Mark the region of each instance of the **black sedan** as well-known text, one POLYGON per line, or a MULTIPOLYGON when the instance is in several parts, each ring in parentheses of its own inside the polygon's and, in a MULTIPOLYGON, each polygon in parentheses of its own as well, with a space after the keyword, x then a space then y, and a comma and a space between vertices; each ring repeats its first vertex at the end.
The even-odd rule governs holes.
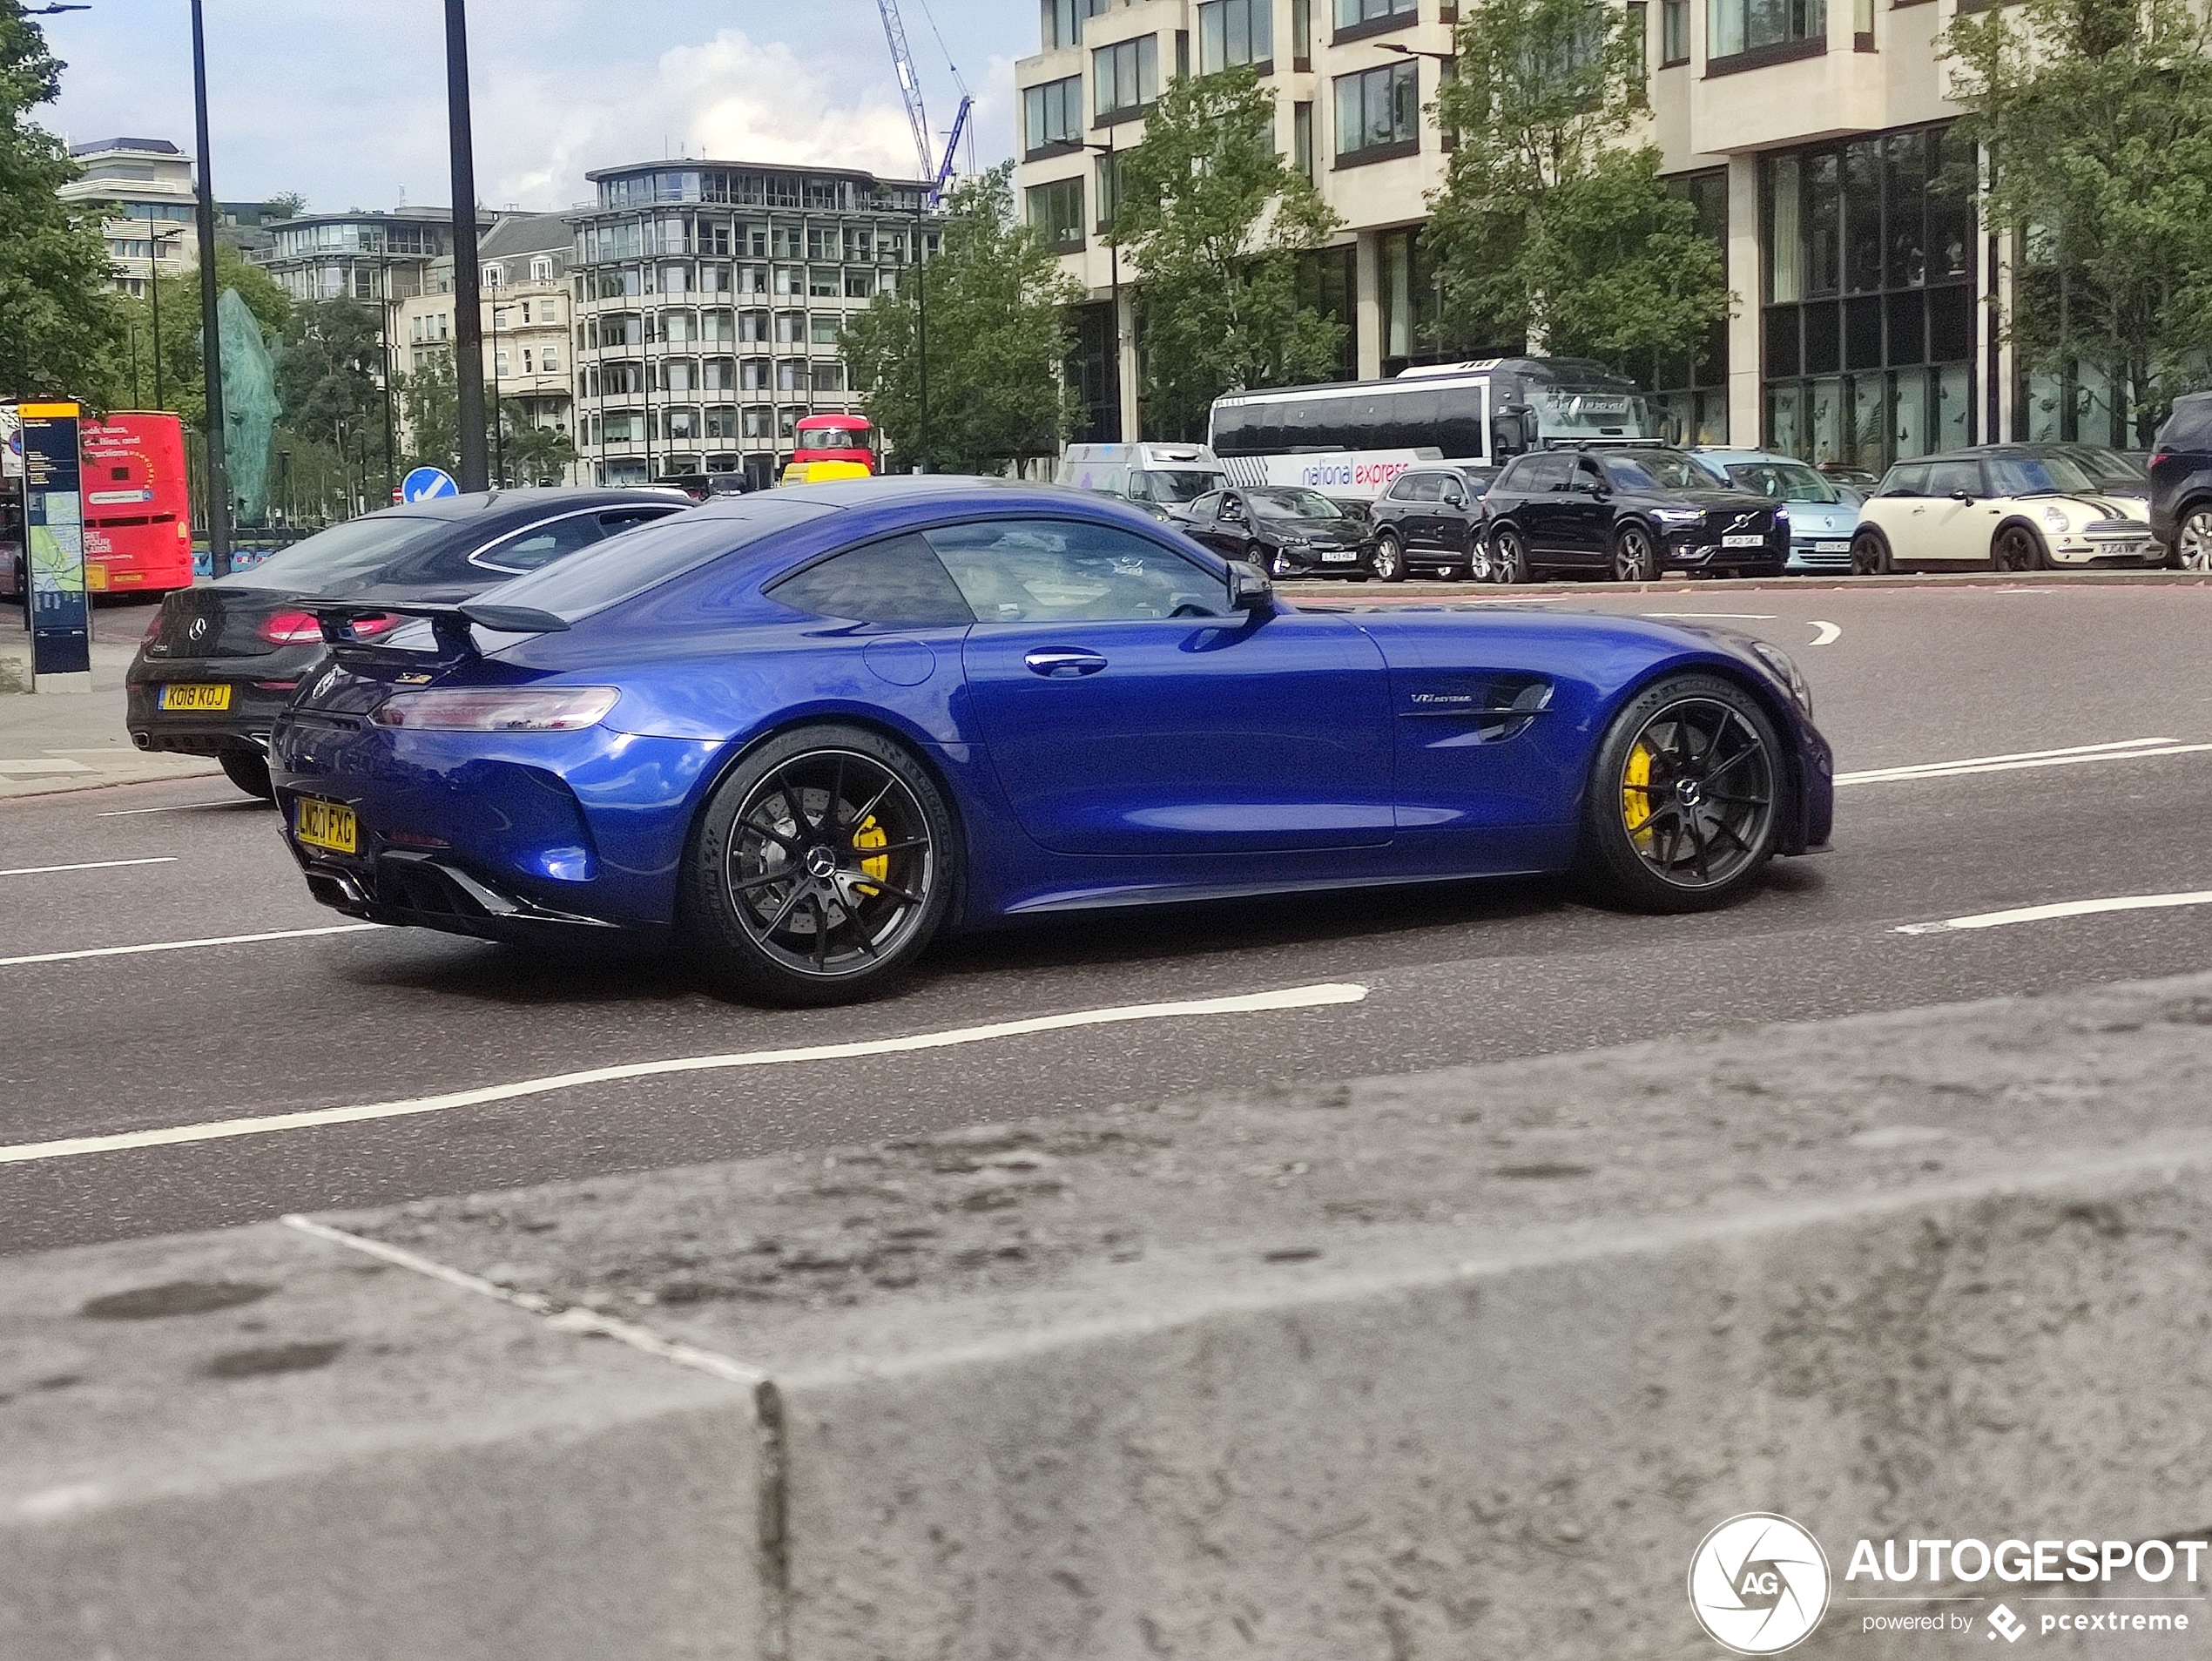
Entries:
POLYGON ((1181 528, 1197 540, 1231 558, 1249 561, 1277 578, 1304 576, 1338 577, 1365 582, 1369 575, 1369 524, 1328 497, 1311 489, 1271 486, 1234 489, 1210 493, 1193 503, 1181 528))
POLYGON ((1499 470, 1480 466, 1420 466, 1408 469, 1373 501, 1370 515, 1374 543, 1372 571, 1379 580, 1394 583, 1410 572, 1431 572, 1447 580, 1471 575, 1480 580, 1488 576, 1488 552, 1484 530, 1483 498, 1499 470))
MULTIPOLYGON (((368 515, 322 531, 247 570, 166 597, 127 673, 127 726, 137 748, 214 756, 233 784, 252 795, 272 795, 266 750, 273 721, 325 649, 320 627, 304 603, 316 598, 442 604, 458 602, 624 530, 688 508, 684 494, 666 488, 595 489, 512 490, 435 498, 368 515)), ((395 615, 380 622, 387 631, 403 621, 395 615)))
POLYGON ((1780 575, 1787 564, 1790 534, 1787 510, 1759 495, 1737 489, 1683 450, 1656 447, 1530 452, 1512 461, 1485 498, 1493 577, 1504 583, 1527 581, 1553 572, 1629 581, 1654 581, 1668 570, 1683 569, 1745 576, 1780 575))

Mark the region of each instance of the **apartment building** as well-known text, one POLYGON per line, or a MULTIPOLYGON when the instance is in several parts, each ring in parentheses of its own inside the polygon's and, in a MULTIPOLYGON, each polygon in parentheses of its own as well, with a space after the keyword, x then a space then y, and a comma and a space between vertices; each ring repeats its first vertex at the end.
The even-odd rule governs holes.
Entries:
MULTIPOLYGON (((2019 382, 1993 321, 2009 293, 2009 252, 1978 228, 1971 200, 1940 186, 1973 172, 1975 159, 1955 136, 1938 42, 1959 0, 1635 0, 1648 57, 1650 139, 1723 250, 1737 313, 1694 361, 1624 365, 1662 400, 1685 440, 1756 444, 1870 467, 1963 442, 2031 436, 2114 442, 2118 414, 2099 388, 2019 382)), ((1022 201, 1088 293, 1069 371, 1085 402, 1089 439, 1138 437, 1136 357, 1129 287, 1098 227, 1111 200, 1116 152, 1135 143, 1165 77, 1251 63, 1277 92, 1277 144, 1312 177, 1345 225, 1331 246, 1307 259, 1302 279, 1310 301, 1350 325, 1341 375, 1370 378, 1447 356, 1439 327, 1438 284, 1418 241, 1429 194, 1443 183, 1447 157, 1433 102, 1449 66, 1459 7, 1443 0, 1042 0, 1041 51, 1016 64, 1022 201)))
MULTIPOLYGON (((366 303, 400 300, 425 293, 431 263, 453 253, 452 216, 445 208, 403 206, 395 209, 304 214, 273 224, 271 243, 260 261, 277 282, 298 303, 345 298, 366 303)), ((480 234, 494 223, 489 210, 478 209, 480 234)))
POLYGON ((173 274, 197 268, 196 191, 192 159, 170 140, 138 138, 115 138, 71 146, 69 153, 83 170, 78 178, 61 186, 56 192, 63 201, 98 201, 111 204, 114 211, 104 219, 104 232, 118 291, 143 296, 152 273, 173 274))
POLYGON ((837 345, 848 320, 877 294, 894 287, 906 265, 938 246, 939 222, 927 213, 927 186, 837 169, 771 166, 739 161, 652 161, 590 172, 596 198, 565 216, 574 237, 569 259, 577 442, 586 478, 601 483, 631 483, 681 473, 743 469, 758 486, 772 483, 793 448, 793 424, 801 415, 853 409, 859 401, 837 345))

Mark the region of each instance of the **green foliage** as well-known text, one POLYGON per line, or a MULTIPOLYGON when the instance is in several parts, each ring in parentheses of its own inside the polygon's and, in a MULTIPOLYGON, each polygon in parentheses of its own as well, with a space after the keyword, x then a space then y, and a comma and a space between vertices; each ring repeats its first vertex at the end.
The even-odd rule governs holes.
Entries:
POLYGON ((2124 393, 2140 443, 2148 444, 2175 393, 2204 382, 2212 341, 2212 15, 2186 0, 2028 0, 1953 20, 1946 39, 1958 99, 1970 111, 1961 131, 1986 147, 1991 166, 1985 211, 1990 226, 2020 236, 2025 254, 2008 329, 2024 367, 2058 375, 2089 369, 2124 393))
POLYGON ((908 266, 898 292, 880 295, 851 322, 841 344, 862 404, 897 463, 942 470, 981 471, 995 463, 1053 454, 1069 425, 1069 401, 1059 375, 1069 345, 1065 308, 1080 296, 1035 229, 1019 223, 1014 212, 1011 162, 955 186, 947 201, 941 251, 919 266, 908 266), (926 426, 922 341, 926 335, 926 426))
POLYGON ((1112 230, 1141 280, 1144 431, 1168 436, 1202 433, 1211 402, 1228 390, 1321 380, 1333 374, 1345 326, 1298 303, 1296 254, 1324 242, 1339 222, 1311 183, 1275 148, 1275 97, 1248 66, 1172 82, 1148 118, 1143 138, 1118 158, 1119 198, 1112 230))
POLYGON ((371 420, 381 427, 384 398, 378 379, 383 349, 377 309, 346 300, 330 300, 306 304, 293 314, 285 334, 278 384, 287 422, 295 430, 320 436, 371 420))
POLYGON ((535 425, 522 402, 503 399, 501 407, 501 463, 497 463, 497 476, 514 486, 557 484, 563 482, 567 466, 576 459, 577 452, 569 436, 554 427, 535 425))
MULTIPOLYGON (((200 279, 196 268, 156 277, 160 329, 158 343, 153 330, 153 297, 118 297, 116 303, 125 332, 107 348, 105 372, 118 399, 129 394, 130 354, 136 352, 140 408, 168 408, 195 430, 204 427, 205 399, 201 346, 200 279), (163 397, 155 402, 153 363, 158 349, 163 397)), ((263 268, 247 263, 235 249, 218 243, 216 266, 218 289, 236 289, 279 357, 279 389, 287 412, 282 354, 292 314, 291 300, 263 268)))
POLYGON ((41 30, 24 17, 19 0, 0 0, 0 394, 78 396, 99 408, 113 408, 118 401, 111 350, 123 338, 98 203, 61 203, 55 191, 78 175, 61 141, 28 119, 29 111, 57 97, 63 64, 50 53, 41 30))
POLYGON ((1702 231, 1695 207, 1660 180, 1657 147, 1626 142, 1645 107, 1643 40, 1627 10, 1584 0, 1484 0, 1459 26, 1457 76, 1438 95, 1439 122, 1458 137, 1423 240, 1440 273, 1447 339, 1603 358, 1695 351, 1733 306, 1720 253, 1702 231))
POLYGON ((296 191, 287 191, 273 195, 262 204, 262 219, 270 221, 290 219, 298 216, 307 206, 306 196, 296 191))
POLYGON ((405 456, 398 469, 403 474, 419 466, 435 466, 458 478, 459 408, 456 374, 449 352, 430 353, 424 366, 397 380, 407 428, 405 456))

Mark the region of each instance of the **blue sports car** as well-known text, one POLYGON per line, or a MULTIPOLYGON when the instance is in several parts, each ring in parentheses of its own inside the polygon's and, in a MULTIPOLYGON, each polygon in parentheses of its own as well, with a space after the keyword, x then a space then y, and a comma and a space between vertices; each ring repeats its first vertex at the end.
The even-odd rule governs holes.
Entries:
POLYGON ((275 727, 272 765, 290 844, 316 897, 349 915, 508 940, 622 930, 680 941, 738 989, 768 1001, 825 1003, 866 996, 898 976, 943 931, 1081 908, 1575 869, 1618 901, 1658 911, 1713 906, 1743 888, 1771 855, 1817 849, 1831 833, 1832 763, 1795 665, 1769 645, 1656 621, 1509 608, 1285 605, 1257 568, 1224 560, 1112 497, 1052 488, 936 477, 854 481, 725 499, 628 533, 461 604, 411 607, 417 622, 356 641, 343 602, 317 609, 332 652, 275 727))

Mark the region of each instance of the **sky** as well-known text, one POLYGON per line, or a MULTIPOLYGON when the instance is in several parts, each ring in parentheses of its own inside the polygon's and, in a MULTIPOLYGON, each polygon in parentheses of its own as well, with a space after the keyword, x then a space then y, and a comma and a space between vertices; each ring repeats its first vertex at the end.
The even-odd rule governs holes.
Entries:
MULTIPOLYGON (((920 170, 875 0, 469 0, 475 172, 480 200, 496 208, 560 209, 586 199, 585 171, 664 156, 838 165, 910 179, 920 170)), ((212 178, 219 199, 252 201, 297 190, 314 212, 448 203, 442 0, 206 0, 212 178)), ((92 9, 42 19, 55 53, 67 63, 61 97, 33 118, 73 143, 120 136, 167 138, 194 149, 187 0, 88 0, 92 9)), ((939 150, 959 104, 952 64, 975 98, 974 160, 987 167, 1014 152, 1012 62, 1038 50, 1037 0, 902 0, 901 10, 939 150)))

